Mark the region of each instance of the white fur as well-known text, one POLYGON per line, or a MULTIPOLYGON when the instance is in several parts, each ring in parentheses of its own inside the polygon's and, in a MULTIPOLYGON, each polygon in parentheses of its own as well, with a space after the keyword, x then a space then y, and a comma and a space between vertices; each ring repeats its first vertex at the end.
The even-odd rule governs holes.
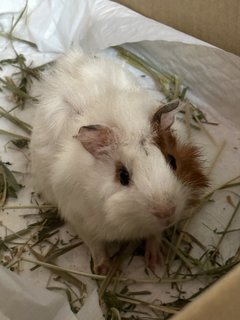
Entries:
POLYGON ((148 237, 155 234, 159 234, 165 228, 164 221, 154 216, 153 211, 165 211, 170 206, 177 206, 173 221, 177 221, 186 203, 188 189, 178 180, 166 162, 162 153, 151 141, 151 131, 150 120, 158 106, 156 102, 147 91, 140 87, 136 79, 121 65, 108 59, 98 58, 90 58, 79 52, 75 51, 60 59, 53 72, 45 77, 39 87, 40 99, 36 114, 31 144, 32 171, 37 191, 41 192, 46 200, 58 206, 63 217, 73 225, 81 236, 91 248, 99 241, 123 240, 148 237), (118 138, 118 144, 109 157, 98 160, 85 150, 78 140, 72 137, 78 133, 80 126, 100 124, 112 128, 118 138), (115 161, 121 161, 128 169, 132 177, 131 185, 123 187, 115 177, 115 161))

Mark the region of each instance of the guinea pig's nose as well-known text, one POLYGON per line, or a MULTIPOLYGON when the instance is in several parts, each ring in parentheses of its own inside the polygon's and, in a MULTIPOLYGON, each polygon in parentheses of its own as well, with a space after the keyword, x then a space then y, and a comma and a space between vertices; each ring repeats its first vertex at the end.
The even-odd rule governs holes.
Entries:
POLYGON ((175 206, 170 206, 167 208, 156 210, 152 214, 159 218, 163 219, 167 219, 172 217, 174 215, 176 208, 175 206))

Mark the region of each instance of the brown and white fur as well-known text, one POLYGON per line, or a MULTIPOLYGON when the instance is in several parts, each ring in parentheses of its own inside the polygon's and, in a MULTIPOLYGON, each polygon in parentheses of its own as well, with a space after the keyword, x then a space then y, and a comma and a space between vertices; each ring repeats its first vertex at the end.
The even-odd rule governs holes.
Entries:
POLYGON ((120 64, 105 58, 93 58, 76 51, 72 51, 57 62, 53 71, 44 77, 38 88, 40 95, 32 134, 31 147, 32 173, 36 190, 42 194, 46 201, 58 206, 62 217, 70 222, 88 246, 93 257, 96 272, 106 273, 109 263, 106 248, 106 242, 136 239, 146 239, 146 259, 148 264, 153 265, 159 258, 161 233, 164 229, 177 222, 188 207, 194 204, 207 184, 207 179, 202 171, 197 148, 187 144, 180 143, 171 131, 173 116, 172 111, 157 118, 160 107, 151 94, 140 86, 135 77, 120 64))

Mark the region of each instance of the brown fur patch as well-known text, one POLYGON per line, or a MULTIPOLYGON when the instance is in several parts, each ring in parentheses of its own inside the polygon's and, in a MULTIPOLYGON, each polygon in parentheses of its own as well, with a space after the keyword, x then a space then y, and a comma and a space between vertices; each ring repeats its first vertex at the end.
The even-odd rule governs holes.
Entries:
POLYGON ((166 158, 166 161, 169 155, 173 156, 176 160, 176 170, 173 171, 179 179, 186 185, 190 187, 191 193, 191 198, 188 202, 188 206, 192 206, 197 204, 200 196, 205 188, 209 186, 209 181, 203 171, 203 167, 202 162, 200 159, 201 157, 199 149, 197 147, 190 144, 181 143, 172 133, 171 130, 159 131, 154 134, 154 142, 160 149, 166 158))

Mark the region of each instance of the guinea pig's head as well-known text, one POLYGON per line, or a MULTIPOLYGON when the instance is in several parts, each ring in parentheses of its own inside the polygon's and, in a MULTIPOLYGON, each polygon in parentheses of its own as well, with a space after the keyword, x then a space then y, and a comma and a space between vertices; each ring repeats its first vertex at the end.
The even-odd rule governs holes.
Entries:
POLYGON ((94 189, 92 202, 100 203, 104 214, 103 222, 112 230, 109 239, 119 239, 142 238, 161 231, 179 221, 185 212, 197 202, 202 192, 208 185, 208 180, 204 174, 201 165, 199 150, 194 146, 182 143, 172 134, 171 127, 173 120, 173 115, 168 106, 160 109, 149 119, 149 130, 145 130, 142 134, 123 138, 115 129, 108 126, 96 125, 81 127, 77 136, 83 146, 95 159, 95 169, 92 173, 94 182, 94 189))

